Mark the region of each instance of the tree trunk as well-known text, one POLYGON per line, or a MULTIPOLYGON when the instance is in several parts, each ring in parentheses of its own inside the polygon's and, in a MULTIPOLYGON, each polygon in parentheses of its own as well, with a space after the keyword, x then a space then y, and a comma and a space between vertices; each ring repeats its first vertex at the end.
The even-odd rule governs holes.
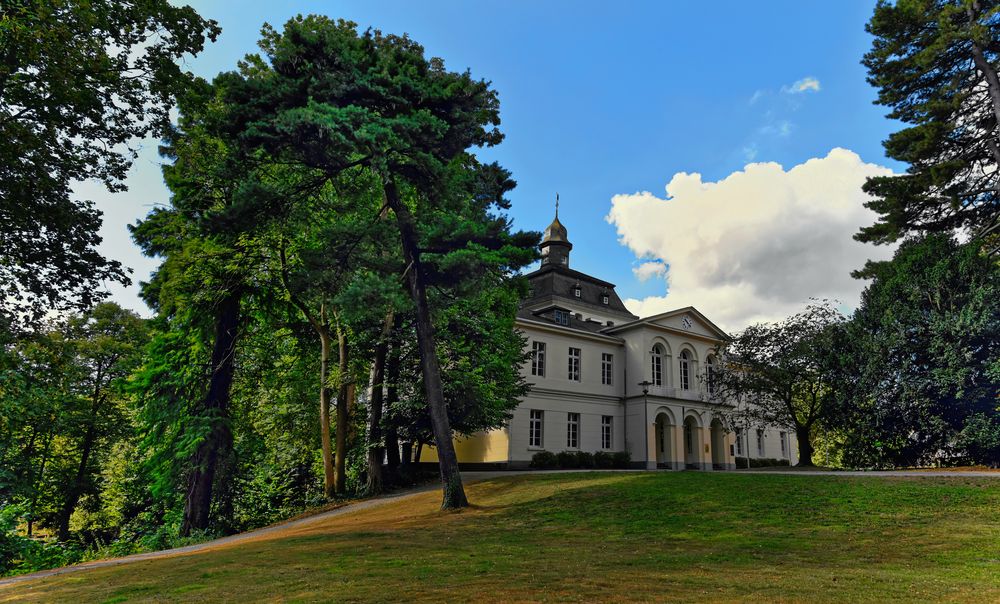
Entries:
POLYGON ((401 200, 394 181, 390 177, 382 184, 387 203, 395 215, 400 233, 404 261, 408 268, 406 272, 411 297, 415 307, 415 319, 420 361, 432 428, 438 451, 440 476, 443 490, 442 509, 466 507, 468 503, 462 482, 443 393, 433 326, 428 305, 416 230, 409 210, 401 200))
POLYGON ((402 443, 401 447, 402 451, 401 460, 401 465, 405 466, 410 464, 413 459, 413 449, 412 442, 407 441, 402 443))
POLYGON ((331 438, 330 403, 329 372, 330 354, 332 341, 328 329, 317 328, 321 343, 320 390, 320 409, 321 443, 324 471, 324 496, 329 499, 335 496, 335 478, 336 474, 333 455, 333 448, 331 438))
POLYGON ((381 429, 384 399, 384 382, 385 368, 390 336, 393 324, 393 312, 389 311, 386 316, 380 339, 376 346, 372 365, 369 401, 370 403, 367 451, 367 476, 366 493, 370 495, 380 494, 383 490, 382 467, 382 461, 384 454, 381 429))
POLYGON ((211 358, 211 374, 208 391, 202 410, 212 423, 209 433, 198 446, 192 458, 180 535, 189 536, 193 530, 203 530, 208 528, 211 507, 214 478, 220 458, 228 453, 232 444, 232 435, 229 424, 230 393, 235 367, 234 361, 239 328, 241 292, 232 290, 221 302, 217 310, 215 341, 211 358))
MULTIPOLYGON (((387 380, 385 408, 390 409, 398 400, 398 384, 400 377, 401 352, 398 337, 398 331, 401 326, 401 318, 397 315, 394 322, 394 330, 395 338, 392 344, 387 363, 387 380)), ((386 432, 386 459, 388 468, 394 472, 400 465, 400 454, 398 433, 397 428, 390 416, 386 432)))
POLYGON ((87 427, 81 447, 81 457, 74 477, 69 486, 59 515, 58 536, 58 541, 66 541, 70 538, 69 526, 71 517, 82 493, 90 457, 96 438, 96 425, 100 408, 101 398, 98 385, 95 390, 87 427))
POLYGON ((337 328, 339 363, 339 385, 336 406, 335 465, 335 490, 338 495, 346 492, 346 470, 347 438, 349 426, 349 398, 350 394, 349 361, 349 349, 346 331, 338 321, 337 328))
POLYGON ((51 432, 46 435, 45 443, 42 450, 42 456, 39 465, 39 469, 37 477, 32 480, 33 492, 31 501, 29 505, 29 516, 27 522, 27 536, 32 537, 33 533, 34 521, 37 503, 42 481, 44 477, 45 466, 49 456, 50 447, 52 439, 52 434, 51 432))
POLYGON ((814 466, 813 459, 814 448, 810 440, 810 431, 809 427, 800 425, 796 427, 796 435, 798 443, 799 459, 797 466, 808 467, 814 466))

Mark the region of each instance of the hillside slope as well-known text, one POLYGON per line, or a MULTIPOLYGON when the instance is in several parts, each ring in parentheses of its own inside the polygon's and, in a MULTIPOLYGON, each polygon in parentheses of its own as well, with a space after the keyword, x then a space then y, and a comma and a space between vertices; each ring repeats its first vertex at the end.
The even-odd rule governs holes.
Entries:
POLYGON ((0 588, 0 601, 144 602, 149 601, 319 601, 362 602, 491 600, 496 601, 578 601, 697 600, 837 601, 938 600, 1000 602, 1000 480, 967 477, 879 478, 662 472, 658 473, 591 473, 508 476, 470 486, 474 508, 459 512, 439 512, 439 492, 429 492, 312 523, 293 525, 249 539, 216 545, 198 552, 51 577, 0 588))

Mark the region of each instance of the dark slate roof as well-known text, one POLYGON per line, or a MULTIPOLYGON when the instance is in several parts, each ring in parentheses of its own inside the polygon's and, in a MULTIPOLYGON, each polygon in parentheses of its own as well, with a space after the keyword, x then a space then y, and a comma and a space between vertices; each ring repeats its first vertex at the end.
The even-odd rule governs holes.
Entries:
POLYGON ((566 228, 559 220, 557 214, 553 221, 544 232, 544 236, 541 245, 543 247, 551 243, 556 242, 567 243, 572 249, 572 245, 568 239, 568 233, 566 228))
MULTIPOLYGON (((554 310, 558 308, 564 310, 572 309, 586 315, 588 310, 603 315, 614 317, 616 324, 633 321, 639 318, 628 311, 615 291, 613 284, 561 265, 547 264, 526 276, 532 288, 531 294, 522 304, 518 313, 519 317, 555 323, 554 310), (574 294, 575 285, 580 285, 581 295, 578 299, 574 294), (608 304, 603 304, 602 299, 604 295, 608 295, 608 304)), ((570 319, 570 327, 596 332, 608 327, 606 323, 584 320, 573 314, 570 319)))

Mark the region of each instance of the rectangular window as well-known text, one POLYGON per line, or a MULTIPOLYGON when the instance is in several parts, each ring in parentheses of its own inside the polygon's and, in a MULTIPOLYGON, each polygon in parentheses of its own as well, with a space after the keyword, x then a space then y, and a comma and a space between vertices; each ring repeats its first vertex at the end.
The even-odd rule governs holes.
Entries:
POLYGON ((759 428, 756 432, 756 436, 757 450, 758 456, 764 456, 764 431, 759 428))
POLYGON ((781 454, 783 458, 787 456, 787 432, 780 432, 780 436, 781 454))
POLYGON ((652 385, 659 387, 663 385, 662 358, 658 351, 654 350, 651 357, 652 371, 652 385))
POLYGON ((608 353, 602 353, 602 384, 607 385, 612 385, 613 375, 613 355, 608 353))
POLYGON ((737 429, 735 433, 736 447, 736 454, 742 456, 743 454, 743 433, 741 429, 737 429))
POLYGON ((556 323, 561 325, 568 326, 569 322, 569 314, 565 311, 556 309, 554 312, 554 318, 556 323))
POLYGON ((571 449, 575 449, 579 447, 579 433, 580 415, 577 413, 568 413, 567 434, 567 447, 571 449))
POLYGON ((602 449, 613 449, 613 416, 602 416, 602 449))
POLYGON ((572 381, 581 381, 581 349, 572 347, 569 347, 568 352, 568 379, 572 381))
POLYGON ((683 390, 690 390, 690 364, 686 357, 682 356, 680 360, 680 385, 683 390))
POLYGON ((532 375, 545 377, 545 362, 546 344, 543 342, 538 342, 536 341, 532 343, 532 350, 531 373, 532 375))
POLYGON ((529 447, 536 448, 542 448, 543 444, 543 434, 544 412, 541 410, 530 410, 529 435, 529 447))

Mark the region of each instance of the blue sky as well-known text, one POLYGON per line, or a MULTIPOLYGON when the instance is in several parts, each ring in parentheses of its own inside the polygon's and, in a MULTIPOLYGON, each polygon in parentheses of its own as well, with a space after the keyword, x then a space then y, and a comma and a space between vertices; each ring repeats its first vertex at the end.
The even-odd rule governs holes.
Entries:
MULTIPOLYGON (((322 13, 393 33, 407 33, 453 70, 470 69, 474 76, 492 81, 500 96, 505 143, 480 154, 509 168, 520 185, 511 195, 516 226, 540 231, 551 221, 555 192, 561 193, 561 215, 574 244, 572 266, 617 283, 621 297, 639 300, 664 294, 668 285, 661 277, 641 281, 632 270, 647 260, 675 264, 684 260, 619 243, 623 223, 608 222, 612 197, 650 190, 666 209, 664 187, 677 172, 700 173, 703 181, 720 181, 751 162, 777 162, 787 169, 813 158, 824 158, 835 146, 851 150, 865 162, 902 169, 885 159, 881 142, 895 126, 883 117, 886 109, 872 104, 875 95, 859 62, 871 42, 863 27, 874 7, 872 2, 722 2, 716 3, 596 2, 246 2, 210 1, 192 3, 205 16, 218 20, 224 32, 216 43, 187 65, 205 78, 235 67, 237 59, 254 50, 263 21, 278 26, 296 13, 322 13), (795 93, 795 82, 814 82, 795 93)), ((105 250, 135 267, 140 280, 155 263, 139 259, 123 234, 123 225, 143 215, 153 203, 166 201, 151 143, 147 145, 131 176, 131 192, 115 197, 84 187, 106 212, 105 250)), ((134 308, 134 289, 114 295, 134 308)))

